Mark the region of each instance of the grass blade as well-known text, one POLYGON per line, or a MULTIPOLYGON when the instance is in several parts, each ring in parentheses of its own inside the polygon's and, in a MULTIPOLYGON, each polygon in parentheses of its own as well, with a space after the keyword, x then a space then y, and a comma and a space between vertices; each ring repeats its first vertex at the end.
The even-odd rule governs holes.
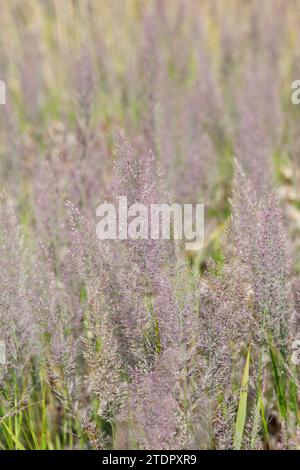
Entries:
POLYGON ((248 388, 249 380, 250 354, 250 345, 249 347, 246 362, 243 375, 240 393, 240 396, 237 417, 235 427, 233 446, 235 450, 240 450, 242 445, 242 441, 244 430, 246 418, 247 406, 248 388))
POLYGON ((15 443, 17 451, 18 450, 25 450, 24 446, 22 444, 17 437, 11 430, 3 421, 2 424, 2 425, 13 441, 15 443))

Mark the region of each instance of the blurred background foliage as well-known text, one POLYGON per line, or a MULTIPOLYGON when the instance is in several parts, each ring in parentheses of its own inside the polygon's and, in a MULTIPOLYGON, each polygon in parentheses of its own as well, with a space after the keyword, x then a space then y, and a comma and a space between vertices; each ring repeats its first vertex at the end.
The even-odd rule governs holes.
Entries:
MULTIPOLYGON (((116 406, 123 398, 123 384, 133 381, 130 366, 123 371, 117 346, 103 326, 110 323, 105 314, 115 294, 108 301, 103 293, 97 297, 96 279, 100 271, 105 283, 116 277, 115 290, 128 305, 141 293, 129 279, 120 281, 116 272, 93 265, 94 258, 103 252, 94 250, 87 225, 82 230, 79 212, 91 226, 94 235, 96 206, 115 192, 114 168, 121 172, 120 188, 124 190, 134 167, 146 172, 138 191, 146 197, 152 166, 143 156, 153 152, 167 200, 179 203, 202 202, 206 206, 205 246, 197 253, 184 253, 179 246, 180 257, 188 261, 192 281, 175 279, 180 286, 173 296, 186 306, 182 291, 190 281, 203 296, 202 305, 215 305, 214 293, 220 297, 219 315, 232 300, 226 293, 233 289, 235 297, 230 317, 223 321, 231 329, 239 296, 252 310, 252 290, 238 291, 237 271, 227 279, 227 257, 237 257, 226 237, 231 226, 236 190, 243 194, 246 186, 234 182, 235 158, 242 167, 258 198, 266 187, 277 188, 291 265, 292 291, 295 312, 299 314, 298 292, 300 283, 300 107, 291 104, 291 82, 300 78, 299 4, 297 0, 173 0, 11 0, 0 4, 0 79, 6 82, 8 103, 0 108, 0 187, 15 208, 15 216, 4 206, 1 223, 9 235, 0 232, 4 257, 17 260, 13 268, 3 264, 2 271, 9 271, 12 279, 10 291, 3 280, 1 320, 5 326, 3 336, 16 334, 16 344, 9 346, 9 356, 13 365, 1 382, 0 435, 2 448, 103 448, 129 445, 123 422, 116 424, 116 406), (36 325, 43 348, 32 354, 23 333, 30 323, 36 325), (122 136, 116 137, 116 128, 122 128, 138 154, 137 162, 122 136), (126 172, 120 162, 123 158, 133 166, 126 172), (106 346, 117 353, 110 359, 104 352, 106 346), (20 265, 25 266, 22 280, 16 274, 20 265), (6 318, 15 314, 13 328, 6 318), (101 389, 103 380, 107 380, 107 390, 101 389), (106 407, 110 393, 113 406, 106 407), (92 247, 87 250, 80 236, 92 247), (84 344, 84 354, 77 344, 84 344)), ((217 410, 209 425, 198 422, 207 404, 201 393, 191 408, 198 413, 188 426, 193 436, 188 446, 241 447, 245 427, 244 448, 290 448, 284 430, 289 427, 289 413, 293 415, 291 432, 294 448, 299 445, 298 381, 288 376, 280 355, 269 338, 268 360, 259 350, 251 351, 244 336, 231 390, 213 392, 217 410), (249 359, 253 362, 260 360, 256 395, 251 388, 246 398, 254 410, 245 426, 245 395, 239 394, 240 384, 249 386, 249 359), (231 412, 234 416, 235 427, 228 424, 231 412), (266 361, 271 367, 260 375, 266 361)), ((151 395, 151 380, 160 382, 162 395, 173 386, 173 381, 163 382, 165 363, 151 363, 141 396, 132 400, 134 411, 139 397, 146 422, 144 443, 139 435, 134 441, 137 447, 158 445, 147 434, 163 435, 162 444, 165 448, 184 444, 164 428, 157 429, 150 419, 161 411, 159 396, 150 411, 144 403, 151 395)), ((165 358, 161 327, 155 320, 143 336, 143 353, 165 358)), ((154 290, 140 295, 150 317, 159 284, 154 290)), ((205 356, 210 340, 196 338, 193 349, 203 349, 205 356)), ((110 257, 112 264, 124 258, 117 252, 110 257)), ((201 358, 194 383, 203 375, 201 358)), ((234 335, 227 344, 230 352, 234 351, 234 335)), ((178 408, 182 411, 189 400, 186 396, 178 408)), ((208 369, 202 381, 209 380, 213 370, 208 369)), ((166 354, 166 363, 174 365, 174 358, 166 354)), ((214 329, 214 339, 219 336, 219 326, 214 329)), ((160 257, 149 248, 149 257, 160 257)), ((173 420, 166 417, 167 425, 172 428, 173 420)), ((187 395, 192 392, 187 378, 187 395)), ((221 357, 224 346, 218 343, 221 357)), ((236 324, 243 322, 237 315, 236 324)))

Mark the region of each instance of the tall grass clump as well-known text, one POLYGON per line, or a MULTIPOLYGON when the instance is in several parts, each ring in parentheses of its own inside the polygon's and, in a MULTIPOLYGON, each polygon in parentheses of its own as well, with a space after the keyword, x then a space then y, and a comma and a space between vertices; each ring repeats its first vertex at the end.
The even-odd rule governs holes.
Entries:
POLYGON ((86 1, 11 1, 0 6, 0 79, 6 82, 7 102, 0 107, 0 350, 6 354, 0 357, 0 448, 14 450, 89 449, 190 449, 283 450, 299 448, 299 367, 295 361, 300 312, 299 289, 300 186, 298 108, 290 103, 291 83, 296 78, 299 55, 299 15, 292 0, 249 1, 143 0, 86 1), (186 251, 181 241, 158 239, 98 240, 96 210, 100 203, 117 204, 119 196, 126 196, 129 205, 204 203, 205 209, 205 238, 202 250, 186 251))

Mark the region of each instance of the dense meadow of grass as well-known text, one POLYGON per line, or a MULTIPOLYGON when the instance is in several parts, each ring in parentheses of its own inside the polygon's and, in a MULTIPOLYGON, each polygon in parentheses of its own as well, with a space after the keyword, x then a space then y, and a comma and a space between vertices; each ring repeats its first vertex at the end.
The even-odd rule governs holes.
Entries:
POLYGON ((0 79, 6 83, 6 105, 0 105, 0 338, 6 357, 0 361, 0 449, 296 449, 300 447, 300 381, 296 340, 299 336, 300 286, 300 106, 291 104, 291 82, 300 78, 300 12, 297 0, 110 0, 12 0, 0 3, 0 79), (131 203, 205 203, 205 240, 203 249, 187 252, 182 242, 174 240, 98 241, 96 207, 104 201, 114 203, 119 195, 126 195, 131 203))

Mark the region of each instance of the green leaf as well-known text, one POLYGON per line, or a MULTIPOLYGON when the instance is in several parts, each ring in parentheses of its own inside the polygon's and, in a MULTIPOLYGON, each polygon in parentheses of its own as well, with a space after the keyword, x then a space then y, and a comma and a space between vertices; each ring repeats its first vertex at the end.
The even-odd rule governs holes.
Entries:
POLYGON ((15 444, 18 451, 19 450, 25 450, 24 446, 22 444, 17 437, 11 430, 3 421, 2 424, 5 429, 15 444))
POLYGON ((236 422, 235 426, 233 446, 235 450, 240 450, 242 445, 242 441, 246 419, 247 405, 248 390, 249 378, 250 354, 250 345, 249 347, 246 362, 243 375, 240 393, 240 396, 238 409, 236 422))

